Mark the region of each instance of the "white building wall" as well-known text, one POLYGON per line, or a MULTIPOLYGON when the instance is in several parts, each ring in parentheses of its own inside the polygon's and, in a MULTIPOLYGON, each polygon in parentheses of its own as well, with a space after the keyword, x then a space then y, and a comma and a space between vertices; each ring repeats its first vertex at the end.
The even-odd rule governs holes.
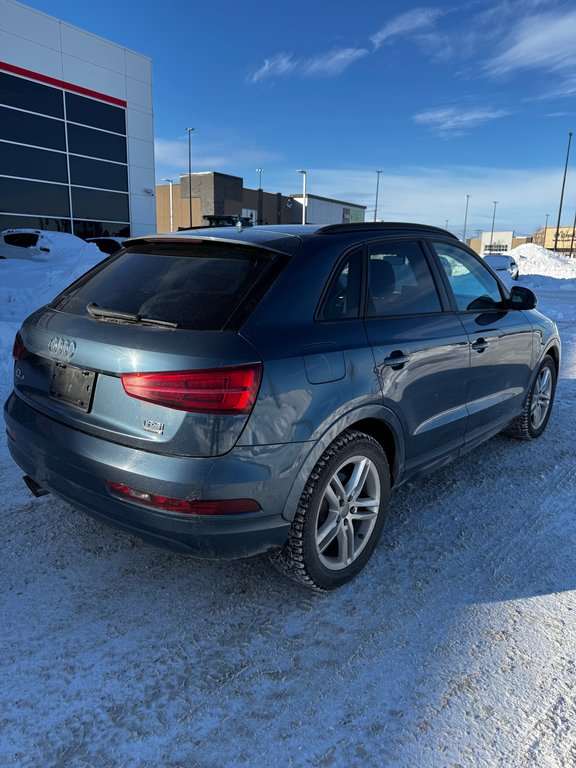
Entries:
MULTIPOLYGON (((307 223, 325 225, 338 224, 364 221, 365 209, 360 207, 309 195, 308 200, 306 219, 307 223)), ((294 200, 302 205, 303 196, 293 196, 294 200)))
POLYGON ((489 232, 483 232, 482 234, 480 252, 481 254, 493 252, 493 253, 506 252, 512 250, 514 235, 514 231, 494 231, 493 233, 489 232))
POLYGON ((127 141, 131 227, 133 236, 156 231, 156 214, 153 196, 155 188, 151 59, 61 21, 13 0, 0 0, 0 60, 14 66, 126 102, 127 120, 127 141))

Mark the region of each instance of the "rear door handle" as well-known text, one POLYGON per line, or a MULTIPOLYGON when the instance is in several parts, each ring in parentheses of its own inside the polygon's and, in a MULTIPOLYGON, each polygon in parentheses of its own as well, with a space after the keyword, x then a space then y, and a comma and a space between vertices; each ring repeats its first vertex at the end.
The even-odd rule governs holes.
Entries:
POLYGON ((395 369, 399 369, 403 367, 409 360, 409 355, 404 354, 401 350, 397 350, 392 352, 390 356, 384 359, 383 363, 385 366, 389 366, 395 369))
POLYGON ((484 351, 489 345, 488 341, 487 340, 483 338, 479 338, 471 345, 474 350, 480 353, 484 351))

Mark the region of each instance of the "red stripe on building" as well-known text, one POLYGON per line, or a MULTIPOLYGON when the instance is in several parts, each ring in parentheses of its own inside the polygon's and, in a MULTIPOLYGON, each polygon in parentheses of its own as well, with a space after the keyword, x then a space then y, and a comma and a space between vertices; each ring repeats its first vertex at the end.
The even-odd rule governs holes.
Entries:
POLYGON ((89 96, 125 108, 128 103, 124 100, 73 84, 35 72, 0 61, 0 69, 11 73, 19 75, 73 92, 83 95, 89 96))

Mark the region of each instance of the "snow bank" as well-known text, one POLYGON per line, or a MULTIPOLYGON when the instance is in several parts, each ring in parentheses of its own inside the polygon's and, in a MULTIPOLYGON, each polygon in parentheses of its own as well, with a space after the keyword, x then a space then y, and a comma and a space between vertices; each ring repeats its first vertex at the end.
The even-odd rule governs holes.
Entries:
POLYGON ((536 275, 561 279, 576 279, 576 259, 548 250, 541 246, 534 244, 524 244, 512 250, 510 254, 518 262, 521 275, 536 275))
POLYGON ((0 259, 0 322, 20 322, 35 309, 51 301, 60 291, 101 260, 104 256, 94 244, 86 244, 78 250, 58 250, 50 264, 17 259, 0 259))

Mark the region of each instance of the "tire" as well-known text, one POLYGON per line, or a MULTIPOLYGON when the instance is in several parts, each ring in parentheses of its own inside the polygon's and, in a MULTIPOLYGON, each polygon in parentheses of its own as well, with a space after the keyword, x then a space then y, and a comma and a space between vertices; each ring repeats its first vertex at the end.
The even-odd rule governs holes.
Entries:
POLYGON ((524 406, 522 413, 504 432, 508 435, 519 439, 530 440, 538 438, 545 430, 549 420, 555 395, 557 373, 555 364, 551 357, 546 356, 539 367, 524 406))
POLYGON ((310 474, 299 502, 297 511, 284 548, 271 556, 272 563, 286 576, 317 591, 331 590, 342 585, 354 577, 368 561, 379 539, 389 505, 390 489, 390 477, 386 456, 379 443, 364 433, 347 429, 325 451, 310 474))

